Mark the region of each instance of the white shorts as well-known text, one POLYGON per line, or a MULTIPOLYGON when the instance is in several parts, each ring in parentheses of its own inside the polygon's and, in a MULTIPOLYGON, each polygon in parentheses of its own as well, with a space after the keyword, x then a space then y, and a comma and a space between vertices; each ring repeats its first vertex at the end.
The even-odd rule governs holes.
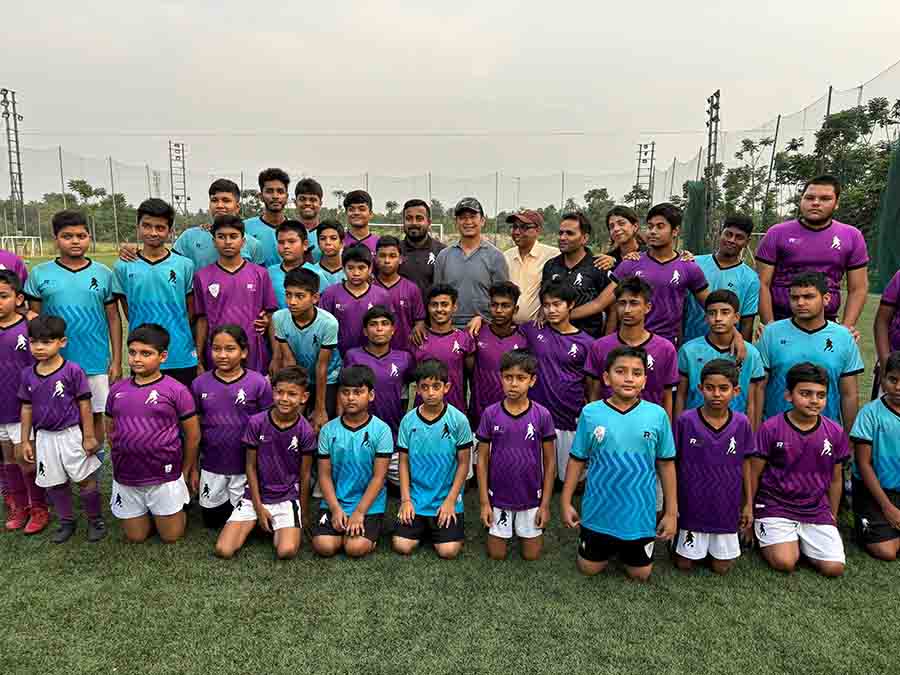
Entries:
POLYGON ((245 474, 228 475, 216 473, 201 469, 200 476, 200 491, 198 500, 201 508, 214 508, 229 502, 235 507, 242 498, 247 484, 245 474))
POLYGON ((511 539, 514 531, 519 538, 529 539, 543 535, 543 529, 535 527, 535 518, 539 508, 517 511, 499 509, 495 507, 493 511, 492 524, 488 532, 492 536, 504 539, 511 539))
POLYGON ((690 560, 704 560, 708 555, 717 560, 732 560, 738 558, 741 554, 738 533, 708 533, 679 529, 676 540, 675 551, 677 555, 690 560))
POLYGON ((182 475, 176 480, 170 481, 160 484, 144 486, 133 486, 121 485, 113 479, 110 504, 112 513, 116 518, 127 519, 139 517, 149 513, 154 516, 169 516, 179 513, 189 501, 189 491, 182 475))
POLYGON ((35 482, 39 487, 48 488, 64 484, 68 481, 80 482, 90 477, 101 465, 100 459, 94 455, 90 456, 85 453, 82 443, 83 439, 80 427, 74 426, 58 431, 39 430, 36 432, 35 453, 36 469, 35 482))
POLYGON ((815 560, 845 563, 845 556, 843 543, 837 527, 833 525, 803 523, 785 518, 773 517, 756 519, 754 525, 757 538, 762 548, 777 544, 799 541, 800 552, 808 558, 815 560))
MULTIPOLYGON (((555 429, 556 434, 555 445, 557 460, 557 478, 563 482, 566 476, 565 472, 568 463, 570 452, 574 439, 575 431, 570 431, 555 429)), ((583 480, 584 476, 579 477, 579 481, 583 480)))
MULTIPOLYGON (((302 527, 300 504, 298 500, 289 500, 273 504, 264 504, 265 508, 272 514, 272 526, 275 531, 285 528, 298 528, 302 527)), ((248 498, 240 500, 229 518, 227 522, 254 522, 258 520, 252 501, 248 498)))
POLYGON ((8 442, 16 445, 21 442, 21 426, 20 422, 15 422, 11 423, 0 423, 0 442, 8 442))
POLYGON ((92 412, 96 414, 105 412, 109 389, 109 380, 107 374, 100 374, 87 377, 91 395, 91 406, 92 412))

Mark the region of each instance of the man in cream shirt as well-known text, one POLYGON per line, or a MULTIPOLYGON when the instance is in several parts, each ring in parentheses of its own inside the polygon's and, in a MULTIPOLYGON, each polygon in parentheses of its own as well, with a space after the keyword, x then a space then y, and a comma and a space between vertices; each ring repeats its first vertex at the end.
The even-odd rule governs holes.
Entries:
POLYGON ((515 319, 516 324, 522 324, 536 319, 540 307, 539 294, 543 269, 546 262, 560 254, 558 248, 541 243, 539 239, 543 231, 544 217, 536 210, 522 210, 507 217, 506 222, 510 227, 511 237, 516 246, 503 253, 508 265, 510 281, 519 287, 521 294, 518 305, 519 309, 515 319))

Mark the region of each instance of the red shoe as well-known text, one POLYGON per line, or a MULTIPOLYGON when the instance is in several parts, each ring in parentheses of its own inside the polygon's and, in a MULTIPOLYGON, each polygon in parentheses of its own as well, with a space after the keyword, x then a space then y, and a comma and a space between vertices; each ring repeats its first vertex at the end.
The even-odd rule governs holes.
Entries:
POLYGON ((25 508, 21 509, 17 508, 14 504, 8 504, 7 509, 7 518, 5 524, 6 530, 11 531, 19 530, 25 527, 29 516, 29 509, 25 508))
POLYGON ((49 513, 47 509, 43 507, 32 507, 28 522, 24 529, 24 534, 29 535, 37 534, 42 531, 48 526, 49 520, 49 513))

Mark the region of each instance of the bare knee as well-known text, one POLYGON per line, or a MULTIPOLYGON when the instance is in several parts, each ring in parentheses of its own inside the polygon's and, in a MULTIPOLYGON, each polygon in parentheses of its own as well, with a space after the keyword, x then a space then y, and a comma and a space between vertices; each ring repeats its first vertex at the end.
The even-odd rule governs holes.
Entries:
POLYGON ((402 555, 410 555, 417 547, 419 542, 418 541, 395 536, 392 539, 392 547, 395 552, 402 555))
POLYGON ((348 539, 344 545, 345 552, 348 557, 357 558, 363 557, 374 551, 374 543, 363 537, 355 537, 348 539))
POLYGON ((137 544, 146 542, 150 535, 149 527, 148 529, 139 531, 129 530, 124 530, 124 535, 127 542, 137 544))
POLYGON ((686 572, 691 572, 694 568, 694 561, 679 555, 675 554, 673 558, 676 568, 680 570, 686 572))
POLYGON ((900 540, 892 540, 892 541, 869 544, 865 547, 868 553, 877 559, 884 561, 896 561, 898 553, 898 544, 900 540))
POLYGON ((819 573, 825 577, 834 578, 842 576, 846 566, 842 563, 834 561, 815 561, 815 566, 819 573))
POLYGON ((312 547, 316 554, 322 557, 332 557, 340 551, 341 543, 339 538, 331 537, 323 537, 319 536, 312 539, 312 547))
POLYGON ((460 554, 462 550, 462 542, 447 542, 449 543, 435 544, 435 551, 440 558, 447 560, 452 560, 457 558, 460 554))
POLYGON ((645 582, 649 580, 652 572, 652 565, 646 565, 648 566, 636 567, 625 566, 625 569, 627 577, 631 580, 639 582, 645 582))
POLYGON ((594 562, 583 559, 579 556, 576 561, 576 565, 579 572, 586 576, 594 576, 603 572, 606 568, 608 564, 607 562, 594 562))
POLYGON ((719 575, 726 575, 733 567, 736 561, 732 560, 724 560, 712 559, 710 566, 713 572, 719 575))
POLYGON ((780 555, 772 554, 770 555, 764 556, 770 567, 778 571, 788 573, 794 573, 800 556, 778 554, 780 555))
POLYGON ((295 543, 288 545, 281 545, 276 547, 276 555, 279 560, 290 560, 296 558, 299 551, 299 545, 295 543))
POLYGON ((159 535, 162 542, 168 544, 173 544, 177 542, 183 538, 185 532, 183 528, 182 529, 173 531, 165 532, 160 532, 159 535))
POLYGON ((217 542, 214 549, 215 554, 218 558, 228 560, 233 558, 238 550, 234 547, 221 542, 217 542))

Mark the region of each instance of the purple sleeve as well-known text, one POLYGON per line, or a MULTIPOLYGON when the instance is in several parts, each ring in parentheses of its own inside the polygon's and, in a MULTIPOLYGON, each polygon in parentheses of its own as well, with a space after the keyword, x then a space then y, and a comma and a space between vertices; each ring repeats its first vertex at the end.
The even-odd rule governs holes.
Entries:
POLYGON ((353 348, 348 350, 343 357, 342 364, 342 368, 350 367, 357 364, 355 359, 357 348, 353 348))
POLYGON ((260 268, 260 282, 262 290, 262 303, 263 309, 269 312, 274 312, 279 308, 270 276, 265 268, 260 268))
POLYGON ((81 368, 76 366, 72 372, 72 379, 73 389, 76 393, 75 398, 78 400, 85 400, 91 398, 91 391, 86 374, 84 372, 81 368))
POLYGON ((852 243, 851 250, 848 257, 847 264, 847 269, 851 270, 857 269, 868 266, 869 257, 864 236, 858 229, 854 228, 852 239, 852 243))
POLYGON ((610 277, 616 283, 629 276, 633 275, 637 267, 638 261, 624 260, 612 270, 610 277))
POLYGON ((753 432, 749 419, 746 419, 744 426, 744 442, 743 446, 745 449, 745 458, 756 454, 756 438, 753 432))
POLYGON ((194 400, 189 390, 179 383, 179 386, 173 391, 174 397, 174 404, 179 420, 183 421, 195 415, 196 411, 194 400))
POLYGON ((334 293, 328 291, 339 286, 336 285, 328 288, 320 295, 319 306, 322 309, 332 314, 334 313, 334 293))
POLYGON ((680 416, 675 420, 673 436, 676 450, 676 457, 681 457, 683 445, 682 442, 682 435, 685 424, 683 416, 680 416))
POLYGON ((702 270, 695 262, 687 263, 688 288, 694 293, 699 292, 708 287, 708 283, 702 270))
POLYGON ((474 353, 476 349, 476 341, 468 331, 469 330, 462 330, 463 338, 461 341, 461 345, 463 353, 467 355, 470 355, 474 353))
POLYGON ((28 276, 28 271, 27 267, 21 257, 16 256, 16 260, 13 272, 20 278, 23 286, 27 280, 28 276))
POLYGON ((663 384, 667 386, 677 386, 680 382, 680 373, 678 367, 678 359, 677 352, 672 344, 666 340, 665 343, 665 360, 663 372, 663 384))
POLYGON ((424 320, 426 317, 426 311, 425 309, 421 291, 414 284, 410 294, 411 295, 412 311, 413 320, 416 321, 424 320))
POLYGON ((482 415, 475 435, 476 435, 477 440, 489 443, 491 438, 490 432, 493 423, 487 410, 482 415))
POLYGON ((203 276, 199 273, 196 273, 193 279, 193 307, 196 316, 205 316, 206 314, 205 294, 203 291, 203 276))
POLYGON ((891 279, 884 291, 881 300, 881 304, 892 306, 896 306, 900 300, 900 271, 898 271, 891 279))
POLYGON ((758 431, 755 438, 755 446, 753 455, 762 459, 768 459, 769 454, 770 432, 771 424, 762 424, 758 431))
POLYGON ((255 415, 249 419, 249 420, 241 439, 241 443, 245 446, 254 448, 259 446, 259 416, 255 415))
POLYGON ((105 415, 110 417, 114 417, 114 403, 116 399, 115 393, 119 390, 118 383, 115 383, 109 390, 105 407, 105 415))
POLYGON ((260 385, 260 389, 258 396, 259 407, 260 411, 269 409, 273 404, 273 398, 271 384, 267 378, 262 378, 260 385))
POLYGON ((601 362, 601 351, 597 340, 593 343, 588 351, 584 367, 585 373, 590 376, 597 379, 601 378, 604 368, 601 362))
POLYGON ((555 440, 557 435, 554 422, 552 416, 548 410, 544 409, 541 415, 541 428, 540 430, 542 441, 555 440))
POLYGON ((31 403, 31 395, 27 387, 27 383, 32 367, 26 367, 23 371, 21 376, 19 390, 18 388, 17 398, 22 402, 27 403, 31 403))
POLYGON ((755 258, 760 261, 773 266, 777 263, 777 231, 773 228, 766 232, 759 244, 755 253, 755 258))
POLYGON ((301 424, 303 428, 302 437, 300 440, 300 455, 314 456, 317 451, 317 440, 316 436, 308 422, 305 419, 301 418, 301 424))
POLYGON ((851 456, 847 434, 843 432, 843 429, 836 425, 837 432, 833 450, 834 454, 834 459, 836 464, 847 462, 851 456))

